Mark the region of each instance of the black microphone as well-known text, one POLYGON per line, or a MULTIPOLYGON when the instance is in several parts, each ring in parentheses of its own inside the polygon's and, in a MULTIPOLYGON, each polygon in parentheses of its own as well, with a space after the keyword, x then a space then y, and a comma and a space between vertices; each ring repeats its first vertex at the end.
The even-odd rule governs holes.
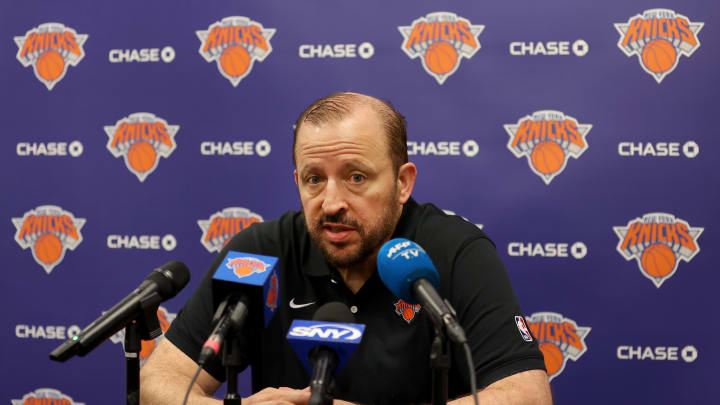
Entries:
POLYGON ((412 304, 420 303, 426 310, 436 328, 445 333, 450 339, 459 344, 467 343, 467 339, 463 329, 455 317, 455 313, 449 303, 441 298, 437 291, 439 280, 438 272, 426 252, 415 242, 402 238, 396 238, 385 243, 381 248, 377 257, 378 272, 386 287, 398 297, 412 304))
POLYGON ((214 319, 216 319, 215 326, 209 337, 203 345, 197 363, 201 366, 205 364, 209 359, 217 355, 225 340, 229 333, 236 333, 240 331, 249 313, 246 296, 229 296, 218 307, 215 314, 214 319))
MULTIPOLYGON (((77 335, 72 337, 51 352, 50 359, 56 361, 63 362, 76 355, 84 356, 111 336, 143 314, 152 311, 154 316, 160 303, 173 297, 189 282, 190 272, 186 265, 178 261, 171 261, 153 270, 141 284, 127 296, 90 324, 77 335)), ((152 338, 159 336, 162 332, 158 329, 149 332, 152 338)))
MULTIPOLYGON (((332 397, 330 396, 332 389, 331 383, 332 377, 335 373, 339 359, 337 351, 326 345, 320 345, 312 348, 309 353, 309 359, 312 369, 312 373, 310 382, 311 392, 311 396, 309 400, 309 405, 332 404, 332 397)), ((313 321, 324 322, 355 323, 354 316, 345 304, 338 302, 329 302, 319 308, 313 316, 313 321)))

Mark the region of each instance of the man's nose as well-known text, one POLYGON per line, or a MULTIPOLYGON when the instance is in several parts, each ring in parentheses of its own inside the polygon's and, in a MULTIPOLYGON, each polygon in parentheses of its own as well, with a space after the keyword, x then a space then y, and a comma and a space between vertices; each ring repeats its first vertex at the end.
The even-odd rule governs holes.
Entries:
POLYGON ((335 215, 343 210, 347 209, 347 202, 345 198, 345 191, 337 181, 330 179, 327 183, 323 203, 322 205, 323 213, 327 215, 335 215))

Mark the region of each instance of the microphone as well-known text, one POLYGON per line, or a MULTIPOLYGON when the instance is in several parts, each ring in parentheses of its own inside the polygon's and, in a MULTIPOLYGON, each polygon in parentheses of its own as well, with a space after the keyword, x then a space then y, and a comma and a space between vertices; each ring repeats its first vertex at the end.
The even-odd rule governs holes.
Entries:
POLYGON ((442 299, 438 293, 439 277, 437 270, 426 252, 415 242, 402 238, 396 238, 385 243, 379 251, 377 258, 377 266, 379 274, 386 287, 398 297, 412 304, 421 304, 426 310, 437 330, 442 331, 453 341, 460 344, 466 343, 467 339, 464 331, 456 319, 454 311, 448 302, 442 299))
POLYGON ((248 317, 253 325, 263 324, 266 328, 277 309, 279 293, 279 283, 278 272, 275 265, 279 259, 273 257, 234 251, 229 251, 213 274, 212 281, 213 302, 216 310, 213 320, 214 328, 207 340, 203 345, 197 363, 202 366, 211 358, 219 354, 220 349, 229 333, 238 333, 248 317), (259 303, 263 302, 263 312, 261 317, 259 310, 259 303), (250 311, 250 306, 255 306, 256 310, 250 311))
POLYGON ((330 302, 320 307, 313 317, 313 321, 297 320, 293 321, 287 336, 289 342, 298 355, 305 366, 311 373, 310 385, 311 389, 310 405, 331 404, 332 376, 341 370, 360 342, 366 325, 355 324, 353 315, 345 304, 338 302, 330 302))
POLYGON ((201 366, 205 364, 207 360, 218 354, 226 336, 231 332, 235 332, 239 331, 248 315, 248 307, 245 297, 237 297, 230 296, 224 300, 218 308, 213 319, 217 319, 215 327, 206 341, 203 345, 197 363, 201 366))
MULTIPOLYGON (((76 355, 84 356, 111 336, 143 314, 147 314, 156 317, 157 308, 160 303, 173 297, 189 282, 190 272, 186 265, 178 261, 171 261, 153 270, 140 285, 128 295, 85 328, 77 335, 72 337, 51 352, 50 359, 59 362, 63 362, 76 355)), ((163 332, 157 328, 151 331, 147 331, 149 338, 155 338, 163 332)))

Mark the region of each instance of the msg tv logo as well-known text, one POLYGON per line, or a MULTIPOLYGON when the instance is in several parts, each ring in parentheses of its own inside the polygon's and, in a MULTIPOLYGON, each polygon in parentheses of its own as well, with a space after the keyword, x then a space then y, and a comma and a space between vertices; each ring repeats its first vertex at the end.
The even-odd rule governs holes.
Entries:
POLYGON ((542 179, 547 186, 554 178, 565 170, 569 157, 578 158, 588 149, 586 137, 592 126, 591 124, 581 124, 574 118, 559 111, 547 110, 541 110, 521 118, 514 124, 506 124, 504 127, 510 138, 506 147, 518 158, 526 157, 531 170, 542 179))
POLYGON ((590 331, 591 327, 580 326, 573 320, 555 312, 537 312, 526 318, 528 327, 539 343, 539 347, 543 354, 549 380, 553 379, 562 373, 569 359, 576 362, 587 350, 585 339, 590 331))
POLYGON ((165 120, 150 113, 141 113, 132 114, 119 120, 112 126, 105 126, 104 129, 109 139, 106 146, 115 158, 123 157, 126 165, 130 172, 136 175, 141 182, 158 167, 159 157, 168 158, 176 148, 174 137, 179 129, 179 125, 169 125, 165 120))
POLYGON ((45 205, 29 211, 20 218, 11 219, 16 228, 15 241, 24 249, 31 248, 33 257, 38 264, 43 267, 48 274, 63 260, 67 249, 74 250, 83 240, 80 231, 86 222, 85 218, 76 218, 72 213, 54 205, 45 205))
POLYGON ((627 57, 637 55, 641 67, 659 83, 677 67, 680 55, 691 56, 700 45, 697 35, 705 23, 699 22, 692 22, 685 16, 668 9, 653 9, 644 11, 642 15, 638 14, 630 18, 627 23, 618 23, 614 24, 620 35, 618 46, 627 57))
POLYGON ((24 36, 15 36, 14 40, 18 47, 17 59, 25 67, 32 65, 36 78, 50 90, 65 76, 68 66, 76 66, 85 56, 83 45, 88 38, 88 34, 78 34, 75 30, 60 23, 45 23, 27 31, 24 36))
POLYGON ((234 87, 251 72, 255 61, 262 62, 273 51, 269 41, 277 30, 273 28, 264 28, 262 24, 243 16, 234 16, 225 18, 210 25, 207 30, 197 30, 196 34, 201 42, 199 53, 207 62, 216 62, 220 74, 231 82, 234 87))
POLYGON ((667 213, 649 213, 640 218, 636 218, 629 221, 626 226, 617 226, 612 228, 619 238, 617 250, 626 260, 636 259, 641 273, 650 280, 659 288, 664 282, 675 274, 680 260, 689 262, 700 250, 697 240, 704 229, 700 227, 691 227, 688 222, 667 213))
POLYGON ((264 221, 261 216, 245 208, 239 207, 229 207, 211 215, 209 219, 196 221, 203 232, 201 242, 206 249, 210 252, 219 252, 234 235, 246 229, 255 223, 264 221))
POLYGON ((462 57, 469 59, 482 47, 477 38, 484 29, 485 25, 474 25, 467 19, 450 12, 435 12, 414 20, 410 26, 399 26, 398 28, 404 39, 401 48, 411 59, 420 58, 423 67, 428 74, 435 78, 440 85, 459 68, 462 57))

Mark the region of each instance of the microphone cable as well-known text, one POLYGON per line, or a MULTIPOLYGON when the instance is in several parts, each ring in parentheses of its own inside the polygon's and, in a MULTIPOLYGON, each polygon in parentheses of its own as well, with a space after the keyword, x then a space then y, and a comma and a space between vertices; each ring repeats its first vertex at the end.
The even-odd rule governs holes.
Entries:
POLYGON ((469 375, 470 379, 471 391, 474 401, 475 405, 479 404, 477 389, 476 384, 476 376, 474 368, 474 364, 472 358, 472 356, 469 344, 466 342, 462 344, 469 369, 469 375))
POLYGON ((182 405, 186 405, 187 403, 188 398, 193 386, 199 375, 202 369, 202 365, 199 365, 196 372, 195 373, 190 382, 182 403, 182 405))

